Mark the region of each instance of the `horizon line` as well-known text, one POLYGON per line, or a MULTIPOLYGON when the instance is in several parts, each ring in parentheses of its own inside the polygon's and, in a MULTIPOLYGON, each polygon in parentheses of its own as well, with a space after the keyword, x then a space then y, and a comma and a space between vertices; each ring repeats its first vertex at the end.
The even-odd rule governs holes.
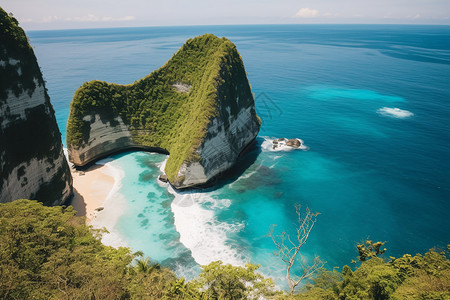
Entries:
MULTIPOLYGON (((102 27, 73 28, 65 28, 43 29, 23 29, 28 32, 43 31, 59 31, 82 30, 105 29, 116 29, 139 28, 158 28, 185 27, 203 27, 232 26, 343 26, 347 25, 364 26, 417 26, 440 27, 450 27, 450 24, 437 24, 395 23, 256 23, 252 24, 203 24, 175 25, 157 25, 135 26, 124 26, 102 27)), ((24 24, 18 24, 23 28, 24 24)))

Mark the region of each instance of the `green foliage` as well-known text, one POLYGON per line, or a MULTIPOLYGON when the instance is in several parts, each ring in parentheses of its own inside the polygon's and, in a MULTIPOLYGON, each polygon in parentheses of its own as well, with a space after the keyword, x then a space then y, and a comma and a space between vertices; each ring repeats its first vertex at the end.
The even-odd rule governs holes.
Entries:
POLYGON ((57 299, 61 298, 74 299, 113 299, 118 295, 125 295, 124 274, 128 265, 133 258, 128 249, 115 249, 102 245, 98 238, 99 231, 93 231, 84 224, 84 219, 75 217, 75 212, 72 207, 45 207, 35 201, 23 200, 18 200, 13 202, 0 205, 0 276, 2 280, 0 286, 0 298, 7 299, 57 299))
POLYGON ((370 258, 377 257, 382 254, 386 251, 386 248, 382 249, 380 248, 386 243, 384 242, 373 242, 370 240, 366 240, 365 243, 357 244, 357 249, 359 254, 358 259, 361 261, 365 261, 370 258))
POLYGON ((277 294, 275 290, 273 280, 264 278, 261 274, 255 272, 259 267, 252 264, 248 264, 244 267, 237 267, 230 265, 225 265, 220 261, 215 261, 206 266, 202 266, 203 269, 197 282, 197 284, 203 292, 203 296, 207 299, 258 299, 262 296, 273 296, 277 294))
POLYGON ((347 279, 347 284, 342 286, 339 295, 345 299, 351 299, 357 297, 367 299, 388 299, 390 294, 397 288, 400 283, 400 281, 395 270, 385 264, 383 260, 378 258, 375 258, 364 263, 350 276, 344 276, 344 280, 347 279))
MULTIPOLYGON (((131 299, 184 299, 184 294, 178 291, 174 291, 173 287, 177 281, 175 274, 166 268, 154 268, 150 267, 146 271, 134 272, 132 268, 128 278, 129 282, 127 283, 131 299)), ((186 284, 184 284, 180 289, 185 288, 186 284)))
POLYGON ((342 272, 321 270, 318 277, 304 287, 301 293, 292 296, 282 295, 275 290, 273 280, 265 278, 257 272, 258 266, 248 264, 244 267, 235 267, 218 261, 202 267, 203 271, 197 279, 189 283, 182 278, 177 278, 173 272, 142 257, 142 253, 132 254, 128 248, 115 249, 101 244, 99 239, 101 232, 85 225, 84 218, 76 217, 72 207, 46 207, 35 201, 18 200, 13 202, 0 205, 0 299, 258 299, 262 297, 268 299, 326 299, 330 300, 357 299, 408 299, 441 300, 450 299, 450 263, 445 253, 431 250, 424 255, 405 255, 399 258, 392 258, 388 263, 376 257, 363 262, 353 272, 349 266, 342 267, 342 272))
POLYGON ((306 284, 301 293, 297 294, 293 297, 286 296, 281 299, 315 299, 334 300, 339 292, 339 287, 342 280, 342 274, 336 271, 328 271, 323 268, 318 271, 318 276, 310 281, 311 283, 306 284))
POLYGON ((412 256, 407 254, 400 258, 391 258, 391 262, 386 262, 374 254, 370 260, 363 261, 359 267, 353 272, 349 266, 343 266, 342 272, 332 271, 323 271, 319 277, 315 279, 312 284, 306 285, 302 293, 295 295, 294 299, 374 299, 378 300, 385 299, 450 299, 450 262, 444 252, 439 253, 431 250, 423 256, 419 254, 412 256))
POLYGON ((0 61, 6 62, 5 66, 0 67, 0 106, 8 95, 8 91, 12 92, 17 96, 25 91, 32 93, 36 86, 35 80, 37 80, 39 85, 43 84, 41 73, 32 49, 28 42, 25 32, 18 26, 18 22, 14 17, 9 15, 0 7, 0 61), (17 61, 15 65, 9 64, 10 59, 17 61), (17 68, 21 68, 21 73, 17 72, 17 68))
POLYGON ((131 254, 130 250, 126 248, 115 249, 102 244, 99 239, 102 231, 94 230, 84 224, 84 218, 76 217, 72 207, 46 207, 35 201, 19 200, 0 205, 0 299, 155 299, 252 299, 261 295, 272 295, 273 281, 255 273, 258 267, 249 264, 246 268, 224 265, 218 261, 205 267, 198 281, 187 282, 182 278, 178 278, 170 270, 152 262, 147 258, 142 258, 142 253, 131 254), (141 257, 132 263, 136 255, 141 257))
POLYGON ((144 78, 129 85, 120 85, 97 81, 85 82, 76 92, 73 99, 67 129, 67 137, 68 147, 78 148, 89 140, 90 122, 83 119, 87 115, 99 114, 103 122, 111 122, 119 116, 130 130, 135 144, 144 147, 156 147, 166 149, 170 153, 165 172, 172 183, 182 180, 176 176, 182 163, 200 159, 195 150, 199 147, 207 132, 207 127, 211 119, 219 115, 218 98, 227 100, 232 113, 238 114, 239 108, 233 99, 239 98, 239 105, 247 107, 253 100, 241 57, 237 51, 235 45, 225 38, 219 38, 211 34, 205 35, 188 40, 165 65, 144 78), (176 82, 192 86, 188 92, 178 92, 173 86, 176 82), (237 83, 241 84, 237 98, 235 88, 237 83))
POLYGON ((446 256, 446 252, 438 252, 431 250, 423 256, 419 254, 412 256, 407 254, 397 259, 393 258, 390 264, 397 270, 400 277, 404 280, 402 285, 398 288, 392 296, 392 299, 425 299, 433 300, 450 299, 450 262, 446 256))
POLYGON ((170 288, 172 283, 176 278, 170 270, 157 268, 144 259, 146 265, 145 272, 136 272, 139 268, 131 265, 134 255, 126 248, 116 249, 102 245, 99 238, 101 232, 84 225, 84 218, 74 217, 75 213, 72 207, 45 207, 35 201, 23 200, 19 200, 6 204, 0 204, 0 278, 0 298, 5 299, 159 299, 163 296, 170 296, 170 288))

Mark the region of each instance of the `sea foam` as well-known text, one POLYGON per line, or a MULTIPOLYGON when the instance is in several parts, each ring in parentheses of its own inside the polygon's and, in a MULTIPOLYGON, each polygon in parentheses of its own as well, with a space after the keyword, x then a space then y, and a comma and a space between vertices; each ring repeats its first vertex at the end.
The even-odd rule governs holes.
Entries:
POLYGON ((120 233, 115 228, 117 221, 121 217, 127 206, 127 202, 124 196, 119 193, 122 186, 122 180, 124 177, 124 171, 111 163, 113 159, 107 158, 97 162, 98 165, 103 165, 102 172, 109 175, 114 178, 114 184, 105 200, 103 204, 104 209, 96 214, 90 223, 95 229, 107 228, 108 232, 102 235, 102 243, 116 248, 124 246, 127 246, 120 233))
POLYGON ((397 118, 406 118, 410 117, 414 115, 415 114, 409 111, 396 108, 383 107, 379 109, 376 112, 382 115, 397 118))
MULTIPOLYGON (((176 229, 180 235, 180 241, 184 246, 190 250, 195 261, 201 265, 206 265, 214 261, 220 260, 224 263, 238 266, 242 266, 249 261, 237 248, 230 239, 228 235, 241 231, 245 225, 238 222, 230 223, 218 221, 217 213, 223 209, 227 209, 233 203, 228 199, 215 199, 211 192, 175 191, 168 183, 158 183, 167 187, 169 192, 176 197, 171 204, 171 208, 174 215, 174 222, 176 229)), ((167 160, 159 165, 162 172, 167 160)))

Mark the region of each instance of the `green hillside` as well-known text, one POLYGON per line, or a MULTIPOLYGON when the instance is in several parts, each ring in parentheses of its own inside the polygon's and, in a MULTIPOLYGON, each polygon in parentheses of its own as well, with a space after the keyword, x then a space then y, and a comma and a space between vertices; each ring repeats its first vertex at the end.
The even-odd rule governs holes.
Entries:
POLYGON ((217 262, 202 267, 202 273, 194 280, 187 282, 182 278, 178 278, 172 271, 155 264, 126 248, 117 249, 103 245, 99 239, 101 232, 86 225, 84 218, 76 217, 72 207, 46 207, 34 201, 18 200, 7 204, 0 204, 0 299, 185 299, 269 299, 348 300, 365 299, 370 300, 393 299, 397 300, 410 299, 445 300, 450 298, 450 262, 448 258, 448 251, 430 251, 423 255, 419 254, 414 256, 406 254, 398 258, 391 257, 388 262, 374 255, 354 267, 344 266, 341 270, 327 271, 323 269, 318 276, 292 296, 274 290, 273 280, 265 278, 257 272, 258 267, 250 264, 245 267, 235 267, 217 262))
POLYGON ((195 151, 200 145, 206 134, 208 125, 211 119, 219 115, 219 101, 225 101, 232 114, 238 114, 240 107, 253 105, 253 99, 246 75, 242 60, 234 44, 225 38, 219 38, 210 33, 188 40, 173 56, 166 64, 146 77, 128 85, 121 85, 99 81, 86 82, 76 92, 73 99, 67 129, 67 137, 68 147, 78 148, 89 139, 90 123, 82 119, 87 115, 99 114, 103 122, 109 122, 119 116, 128 127, 132 135, 133 143, 146 147, 160 147, 171 153, 166 166, 166 173, 171 183, 176 182, 178 169, 184 161, 197 161, 201 159, 195 151), (241 83, 239 108, 235 100, 237 91, 233 88, 237 83, 241 83), (173 86, 178 83, 186 86, 186 91, 179 91, 173 86))

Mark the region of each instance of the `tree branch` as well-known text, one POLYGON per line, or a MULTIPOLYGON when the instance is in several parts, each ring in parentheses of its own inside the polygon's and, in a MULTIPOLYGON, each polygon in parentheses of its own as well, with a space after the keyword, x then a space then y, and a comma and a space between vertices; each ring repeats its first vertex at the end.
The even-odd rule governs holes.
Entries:
POLYGON ((304 264, 304 258, 300 251, 301 247, 305 244, 313 227, 317 220, 318 213, 313 213, 306 207, 304 216, 302 219, 301 206, 296 204, 296 212, 298 216, 298 221, 299 225, 296 231, 297 243, 294 243, 289 235, 285 232, 283 232, 279 235, 274 235, 275 225, 272 225, 269 230, 267 236, 271 238, 275 245, 278 249, 278 253, 282 260, 287 265, 286 270, 286 276, 290 290, 290 294, 293 295, 294 289, 300 284, 302 280, 312 278, 314 274, 318 269, 322 268, 325 263, 317 256, 315 256, 313 265, 309 266, 304 264), (294 276, 298 279, 291 278, 291 270, 296 261, 298 261, 302 271, 302 275, 298 276, 294 276), (298 254, 300 255, 300 260, 295 260, 298 254))

